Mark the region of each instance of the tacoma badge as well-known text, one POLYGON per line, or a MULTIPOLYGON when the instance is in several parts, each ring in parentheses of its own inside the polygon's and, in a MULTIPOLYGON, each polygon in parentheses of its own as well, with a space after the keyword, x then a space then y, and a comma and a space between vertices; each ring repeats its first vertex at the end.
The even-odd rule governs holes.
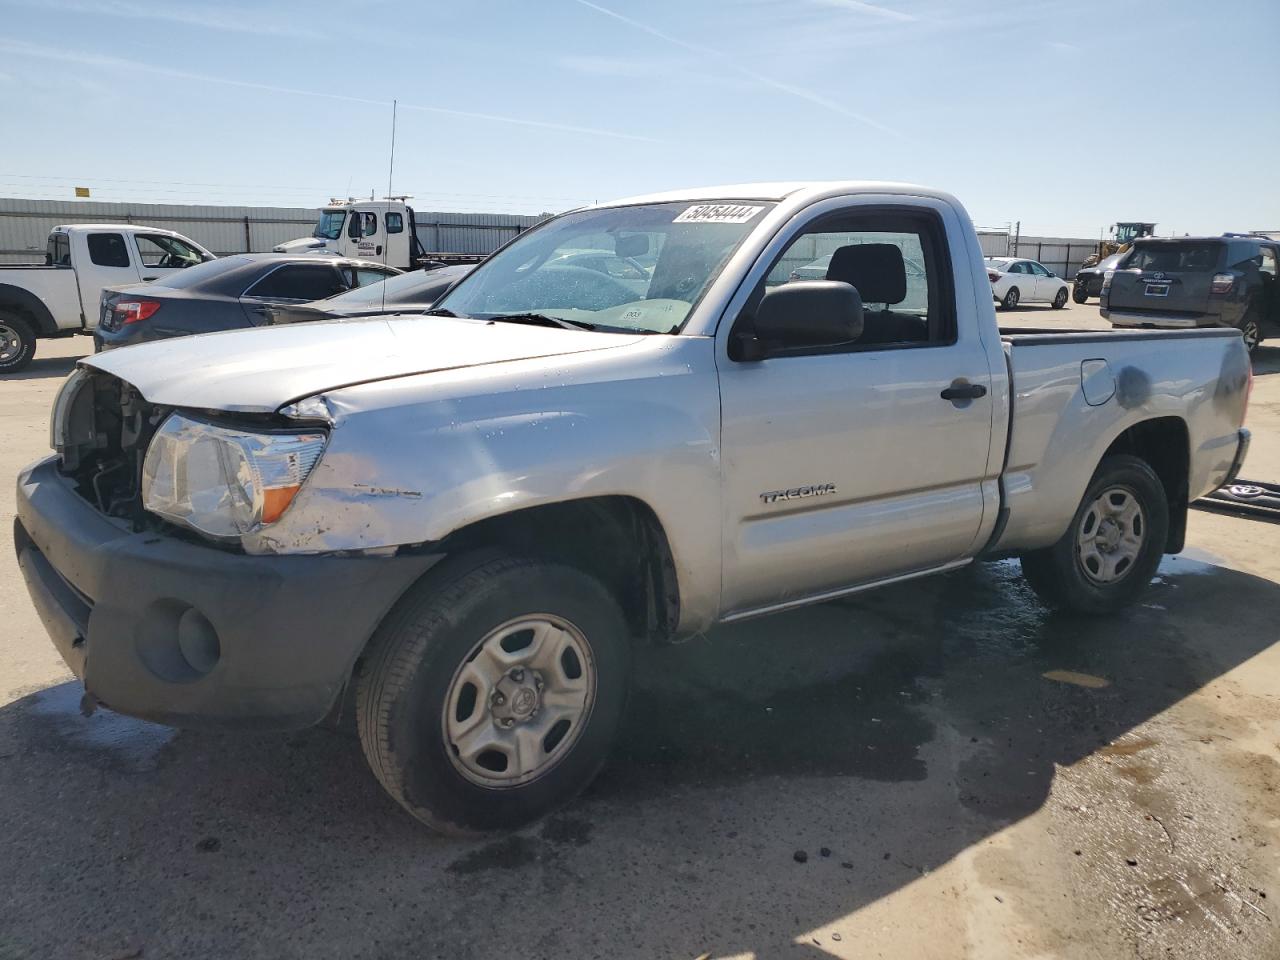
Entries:
POLYGON ((762 501, 767 504, 785 500, 801 499, 832 494, 836 492, 836 484, 829 483, 825 484, 808 485, 782 490, 771 491, 760 494, 762 501))

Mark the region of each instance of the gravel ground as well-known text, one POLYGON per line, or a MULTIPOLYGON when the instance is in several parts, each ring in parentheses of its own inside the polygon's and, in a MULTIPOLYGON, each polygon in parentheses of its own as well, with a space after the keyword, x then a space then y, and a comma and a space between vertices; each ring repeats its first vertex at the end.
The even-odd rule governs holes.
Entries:
MULTIPOLYGON (((0 958, 332 957, 602 957, 1171 958, 1254 959, 1280 956, 1280 528, 1261 521, 1193 511, 1187 553, 1166 560, 1145 602, 1114 618, 1084 621, 1047 614, 1024 586, 1011 560, 713 632, 709 637, 642 654, 622 742, 602 777, 578 803, 537 827, 502 839, 464 842, 429 835, 379 791, 349 731, 320 729, 289 735, 174 731, 100 711, 88 720, 77 713, 80 692, 35 619, 7 542, 0 559, 0 958)), ((29 371, 0 381, 0 477, 45 453, 51 396, 88 340, 45 343, 29 371)), ((1255 439, 1245 476, 1280 481, 1280 348, 1260 351, 1249 416, 1255 439)), ((1094 305, 1030 309, 1000 318, 1016 325, 1100 325, 1094 305)), ((6 541, 14 496, 8 481, 0 489, 6 541)))

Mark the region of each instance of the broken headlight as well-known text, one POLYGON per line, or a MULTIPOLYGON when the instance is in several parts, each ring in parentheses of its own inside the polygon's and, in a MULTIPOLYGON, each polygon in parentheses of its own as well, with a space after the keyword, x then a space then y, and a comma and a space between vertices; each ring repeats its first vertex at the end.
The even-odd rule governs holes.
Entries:
POLYGON ((235 539, 263 528, 281 518, 319 459, 327 442, 324 432, 262 432, 224 427, 176 413, 169 416, 153 437, 143 466, 142 493, 145 508, 162 517, 218 539, 235 539))

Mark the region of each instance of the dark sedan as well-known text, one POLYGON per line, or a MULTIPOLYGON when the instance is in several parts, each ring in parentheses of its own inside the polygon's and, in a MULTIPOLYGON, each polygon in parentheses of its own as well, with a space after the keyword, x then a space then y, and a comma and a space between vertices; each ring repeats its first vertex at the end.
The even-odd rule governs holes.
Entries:
POLYGON ((147 283, 131 284, 104 290, 100 304, 99 323, 94 335, 96 348, 105 349, 180 336, 265 325, 270 322, 270 308, 284 304, 299 304, 328 297, 398 275, 401 271, 376 262, 314 255, 245 254, 212 260, 147 283))
POLYGON ((1100 297, 1105 271, 1115 269, 1116 264, 1124 254, 1115 254, 1090 267, 1083 268, 1078 271, 1074 280, 1072 295, 1075 303, 1085 303, 1089 297, 1100 297))
POLYGON ((474 265, 458 265, 413 271, 321 300, 298 305, 282 305, 269 309, 271 322, 275 324, 356 317, 390 313, 420 313, 430 309, 448 289, 474 269, 474 265))

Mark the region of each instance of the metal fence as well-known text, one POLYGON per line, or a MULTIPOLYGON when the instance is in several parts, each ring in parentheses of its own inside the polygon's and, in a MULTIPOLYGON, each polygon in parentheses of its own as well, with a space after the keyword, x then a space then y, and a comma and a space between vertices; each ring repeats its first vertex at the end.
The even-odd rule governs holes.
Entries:
MULTIPOLYGON (((153 226, 182 233, 218 255, 269 251, 277 244, 310 234, 318 219, 319 209, 303 208, 201 206, 80 201, 61 201, 0 198, 0 263, 41 262, 49 231, 55 225, 73 223, 127 223, 153 226)), ((549 215, 503 214, 414 211, 420 240, 429 252, 487 254, 549 215)))
POLYGON ((1035 260, 1060 277, 1071 279, 1080 268, 1084 260, 1097 251, 1098 242, 1091 239, 1030 236, 1018 236, 1003 230, 988 230, 979 229, 978 233, 983 255, 987 257, 1013 257, 1035 260))

